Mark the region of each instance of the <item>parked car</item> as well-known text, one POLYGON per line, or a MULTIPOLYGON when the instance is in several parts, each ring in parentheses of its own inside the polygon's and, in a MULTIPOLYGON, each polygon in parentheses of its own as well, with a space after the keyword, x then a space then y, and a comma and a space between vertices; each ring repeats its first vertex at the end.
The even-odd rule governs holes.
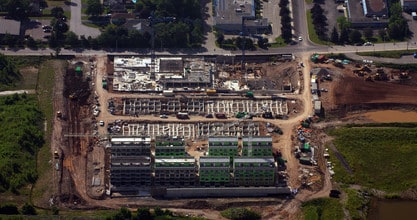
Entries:
POLYGON ((105 122, 104 121, 100 121, 99 124, 100 126, 104 126, 105 124, 105 122))
POLYGON ((160 115, 160 119, 161 118, 165 119, 168 118, 168 116, 164 114, 160 115))
POLYGON ((373 46, 373 43, 369 42, 366 42, 362 45, 367 46, 373 46))

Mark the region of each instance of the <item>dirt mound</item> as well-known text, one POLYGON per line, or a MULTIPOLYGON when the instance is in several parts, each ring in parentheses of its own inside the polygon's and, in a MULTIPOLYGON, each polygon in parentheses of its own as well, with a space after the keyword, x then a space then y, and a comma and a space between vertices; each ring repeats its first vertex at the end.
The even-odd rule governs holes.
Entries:
POLYGON ((417 105, 417 99, 415 99, 415 94, 417 94, 417 88, 415 87, 387 82, 381 82, 377 81, 373 82, 364 81, 364 79, 350 76, 346 76, 341 80, 336 83, 334 90, 334 96, 335 104, 339 106, 342 105, 369 104, 396 104, 417 105))

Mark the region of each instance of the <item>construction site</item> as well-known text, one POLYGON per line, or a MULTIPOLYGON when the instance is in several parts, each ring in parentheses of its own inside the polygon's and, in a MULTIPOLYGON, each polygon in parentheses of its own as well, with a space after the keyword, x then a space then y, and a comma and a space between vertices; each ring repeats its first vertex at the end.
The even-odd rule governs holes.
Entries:
POLYGON ((411 96, 416 93, 414 72, 405 73, 360 62, 339 62, 323 57, 317 62, 295 58, 260 57, 248 58, 243 66, 239 57, 222 56, 218 57, 161 57, 157 58, 100 56, 75 58, 69 61, 67 70, 57 82, 57 89, 62 86, 61 93, 57 92, 53 102, 56 113, 52 150, 57 174, 53 176, 59 187, 51 201, 72 208, 100 206, 114 208, 126 203, 135 206, 155 206, 193 209, 198 207, 188 201, 192 199, 203 199, 214 206, 226 207, 237 201, 232 197, 244 198, 271 211, 286 212, 285 207, 269 204, 277 204, 301 191, 305 194, 326 193, 331 189, 330 178, 334 173, 326 161, 328 154, 324 146, 326 139, 314 123, 330 114, 348 112, 358 107, 371 108, 375 105, 397 104, 412 105, 417 104, 411 96), (178 201, 173 205, 170 198, 178 201), (215 198, 229 198, 220 201, 215 198))

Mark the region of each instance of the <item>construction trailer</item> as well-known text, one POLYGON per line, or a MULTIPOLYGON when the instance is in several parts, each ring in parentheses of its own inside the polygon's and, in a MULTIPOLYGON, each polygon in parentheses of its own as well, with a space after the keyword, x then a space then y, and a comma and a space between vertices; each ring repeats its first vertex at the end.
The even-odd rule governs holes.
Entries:
POLYGON ((230 184, 230 168, 231 170, 230 163, 230 157, 200 157, 199 164, 200 162, 199 173, 199 179, 200 185, 205 186, 226 186, 230 184))
POLYGON ((208 151, 208 155, 211 156, 226 156, 231 157, 238 156, 238 138, 236 137, 209 137, 208 140, 208 144, 209 146, 208 151))
POLYGON ((142 188, 151 186, 151 169, 150 165, 151 159, 150 160, 151 152, 150 150, 151 146, 151 137, 112 137, 110 141, 110 150, 111 154, 110 159, 110 179, 111 189, 113 192, 122 191, 136 191, 142 188))
POLYGON ((271 155, 271 157, 247 157, 235 158, 233 162, 233 166, 234 186, 275 186, 275 178, 276 168, 274 159, 271 155))
POLYGON ((186 156, 185 145, 185 143, 183 137, 162 137, 160 136, 155 138, 155 157, 182 157, 186 156))
POLYGON ((243 137, 242 140, 242 146, 243 144, 242 152, 242 156, 246 156, 251 157, 251 156, 258 157, 268 156, 272 156, 272 137, 270 136, 257 136, 255 137, 243 137))
POLYGON ((195 158, 189 157, 185 157, 181 158, 155 158, 154 169, 155 174, 154 183, 155 186, 172 187, 191 187, 196 185, 196 171, 197 171, 195 158))
POLYGON ((311 83, 311 92, 312 94, 316 94, 318 91, 318 84, 316 83, 311 83))
POLYGON ((316 114, 320 114, 322 109, 322 105, 321 101, 314 101, 314 113, 316 114))

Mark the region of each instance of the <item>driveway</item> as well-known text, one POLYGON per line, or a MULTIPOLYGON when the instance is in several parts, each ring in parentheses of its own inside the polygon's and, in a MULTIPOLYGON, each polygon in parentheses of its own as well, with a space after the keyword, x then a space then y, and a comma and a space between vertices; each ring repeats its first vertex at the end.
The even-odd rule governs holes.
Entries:
POLYGON ((94 38, 100 35, 100 30, 96 28, 89 27, 82 24, 81 13, 81 0, 72 0, 71 3, 71 12, 70 27, 70 31, 71 31, 80 36, 83 35, 86 37, 90 36, 94 38))

